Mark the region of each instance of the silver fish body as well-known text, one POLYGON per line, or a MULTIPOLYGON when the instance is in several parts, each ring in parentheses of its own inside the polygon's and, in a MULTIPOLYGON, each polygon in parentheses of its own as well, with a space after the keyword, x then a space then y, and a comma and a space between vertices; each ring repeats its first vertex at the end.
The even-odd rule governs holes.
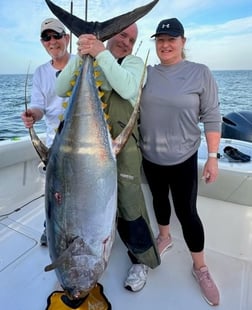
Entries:
POLYGON ((45 199, 46 203, 46 213, 49 248, 52 264, 46 270, 56 269, 57 278, 64 289, 73 298, 84 296, 93 288, 106 268, 114 240, 117 199, 117 174, 116 161, 109 132, 104 118, 93 75, 93 59, 87 55, 84 60, 83 68, 78 78, 65 118, 58 131, 51 149, 47 167, 45 199))

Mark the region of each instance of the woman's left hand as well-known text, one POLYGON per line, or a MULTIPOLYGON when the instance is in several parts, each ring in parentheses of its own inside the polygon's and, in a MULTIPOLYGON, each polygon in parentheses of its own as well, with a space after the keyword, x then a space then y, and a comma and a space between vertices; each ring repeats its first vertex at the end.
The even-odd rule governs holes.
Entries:
POLYGON ((205 164, 203 171, 202 178, 205 182, 206 183, 211 183, 215 182, 218 176, 218 159, 216 158, 209 157, 206 163, 205 164))

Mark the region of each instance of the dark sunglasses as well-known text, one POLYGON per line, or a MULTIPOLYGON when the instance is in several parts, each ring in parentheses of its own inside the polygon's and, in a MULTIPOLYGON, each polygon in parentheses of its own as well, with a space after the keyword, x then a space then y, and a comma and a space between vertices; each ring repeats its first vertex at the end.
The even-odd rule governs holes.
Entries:
POLYGON ((47 42, 49 42, 53 37, 55 40, 59 40, 63 38, 64 35, 65 37, 65 33, 63 32, 64 33, 59 33, 51 35, 48 35, 46 34, 41 37, 42 41, 47 42))

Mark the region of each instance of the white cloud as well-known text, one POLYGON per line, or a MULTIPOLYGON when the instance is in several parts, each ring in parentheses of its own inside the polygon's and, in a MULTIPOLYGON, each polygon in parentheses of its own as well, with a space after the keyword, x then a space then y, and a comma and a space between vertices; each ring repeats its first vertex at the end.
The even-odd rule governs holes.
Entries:
POLYGON ((252 34, 246 34, 242 35, 236 36, 225 35, 220 38, 217 38, 210 41, 202 39, 200 40, 189 41, 187 45, 187 55, 190 60, 198 62, 202 62, 209 66, 212 70, 237 69, 252 69, 252 59, 251 55, 252 47, 252 34))

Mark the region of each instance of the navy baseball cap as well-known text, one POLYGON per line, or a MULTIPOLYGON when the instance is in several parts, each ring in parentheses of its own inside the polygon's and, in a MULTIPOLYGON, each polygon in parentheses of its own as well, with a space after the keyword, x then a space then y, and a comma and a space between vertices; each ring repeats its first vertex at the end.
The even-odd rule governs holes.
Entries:
POLYGON ((176 18, 172 18, 170 19, 162 20, 158 25, 157 30, 156 28, 156 33, 151 36, 151 37, 155 37, 162 34, 166 34, 174 37, 183 36, 184 36, 184 30, 183 26, 180 21, 176 18))

